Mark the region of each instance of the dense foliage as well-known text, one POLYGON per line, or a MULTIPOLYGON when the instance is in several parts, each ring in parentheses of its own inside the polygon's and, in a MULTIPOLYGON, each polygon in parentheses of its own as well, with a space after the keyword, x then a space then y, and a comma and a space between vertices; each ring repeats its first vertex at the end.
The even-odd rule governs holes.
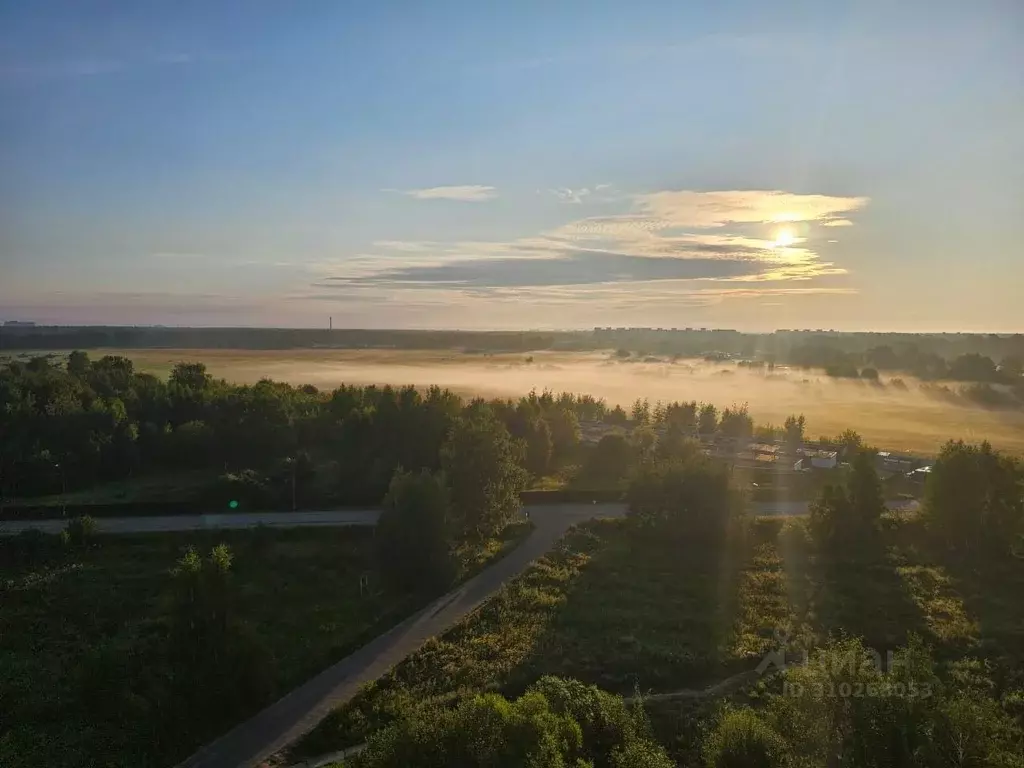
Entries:
POLYGON ((925 503, 926 519, 932 529, 949 547, 969 553, 1018 549, 1022 552, 1021 538, 1024 534, 1024 468, 1020 461, 994 450, 988 443, 972 445, 960 441, 948 443, 942 450, 927 482, 925 503))
POLYGON ((621 698, 571 680, 543 677, 517 700, 509 701, 497 694, 483 694, 468 699, 453 709, 433 708, 422 710, 371 737, 364 751, 350 762, 353 768, 403 768, 414 765, 424 768, 458 766, 486 768, 637 768, 667 768, 672 765, 663 749, 651 740, 649 727, 641 707, 628 707, 621 698))
POLYGON ((707 768, 815 768, 822 766, 861 768, 889 768, 893 766, 919 766, 923 768, 951 768, 963 766, 1006 767, 1024 765, 1024 732, 984 689, 940 677, 936 662, 919 638, 913 637, 907 646, 884 658, 855 639, 834 640, 817 651, 803 665, 791 666, 782 674, 780 684, 757 709, 724 707, 704 743, 707 768))
POLYGON ((375 533, 378 559, 387 578, 399 589, 412 590, 437 590, 450 585, 455 577, 456 567, 452 549, 453 540, 456 534, 450 518, 449 492, 441 475, 432 474, 425 470, 415 473, 398 470, 393 477, 375 533))
MULTIPOLYGON (((606 405, 590 396, 532 394, 518 401, 466 402, 449 391, 434 386, 422 392, 412 387, 342 386, 329 393, 263 379, 255 385, 233 385, 212 378, 201 363, 176 364, 166 381, 138 372, 128 358, 108 356, 92 361, 85 352, 72 352, 64 365, 51 357, 9 362, 0 369, 0 499, 61 493, 131 476, 174 470, 202 470, 221 477, 205 489, 205 505, 224 505, 233 500, 246 507, 295 507, 320 503, 377 504, 386 492, 395 469, 438 471, 442 465, 442 447, 453 431, 457 433, 451 450, 471 449, 472 429, 460 425, 466 419, 475 425, 489 419, 500 425, 494 449, 538 477, 571 454, 580 440, 579 419, 601 419, 606 405), (512 433, 512 442, 498 434, 505 429, 512 433)), ((520 482, 506 476, 501 493, 511 492, 520 482)), ((488 426, 476 437, 487 441, 493 435, 488 426)), ((457 512, 461 502, 457 488, 453 500, 457 512)))

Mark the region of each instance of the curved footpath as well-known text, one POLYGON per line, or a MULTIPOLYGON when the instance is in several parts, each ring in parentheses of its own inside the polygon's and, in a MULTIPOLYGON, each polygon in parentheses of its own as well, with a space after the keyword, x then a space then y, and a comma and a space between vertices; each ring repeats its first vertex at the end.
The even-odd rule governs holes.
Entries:
POLYGON ((506 582, 525 570, 531 562, 548 552, 573 524, 596 517, 621 517, 625 510, 623 505, 564 504, 529 508, 535 529, 517 548, 467 582, 310 680, 261 712, 202 749, 180 764, 178 768, 249 768, 277 753, 312 729, 333 709, 351 699, 362 685, 379 677, 416 650, 430 638, 442 633, 484 602, 506 582))
MULTIPOLYGON (((255 528, 261 526, 280 528, 303 527, 374 526, 379 516, 379 511, 374 509, 361 510, 277 512, 166 516, 109 517, 95 518, 98 533, 116 534, 181 532, 195 530, 223 530, 255 528)), ((57 534, 67 525, 68 517, 36 520, 0 521, 0 535, 15 535, 27 529, 37 529, 46 533, 57 534)), ((760 516, 798 516, 808 513, 808 501, 779 502, 752 502, 747 506, 752 514, 760 516)), ((524 509, 536 511, 566 508, 593 508, 585 504, 527 505, 524 509)), ((895 510, 914 510, 919 504, 915 501, 888 501, 889 508, 895 510)), ((619 503, 599 504, 605 512, 614 508, 616 516, 624 514, 625 505, 619 503)))

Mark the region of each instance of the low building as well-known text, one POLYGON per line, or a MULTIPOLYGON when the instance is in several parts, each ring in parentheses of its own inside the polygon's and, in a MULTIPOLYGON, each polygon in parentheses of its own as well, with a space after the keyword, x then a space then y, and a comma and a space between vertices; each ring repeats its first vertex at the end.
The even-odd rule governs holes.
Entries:
POLYGON ((838 465, 838 453, 834 451, 822 450, 803 450, 797 468, 802 469, 817 469, 828 470, 835 469, 838 465))

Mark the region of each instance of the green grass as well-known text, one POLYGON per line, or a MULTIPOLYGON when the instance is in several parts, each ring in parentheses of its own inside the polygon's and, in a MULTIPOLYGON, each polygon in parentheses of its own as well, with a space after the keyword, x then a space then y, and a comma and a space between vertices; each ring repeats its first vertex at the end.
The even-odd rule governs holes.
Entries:
POLYGON ((742 641, 751 631, 748 625, 772 621, 756 618, 758 601, 779 602, 781 597, 765 595, 773 589, 784 595, 780 579, 765 587, 756 574, 769 566, 753 557, 754 547, 744 546, 721 556, 703 551, 701 547, 669 544, 622 521, 594 521, 574 529, 556 548, 479 609, 442 636, 435 638, 380 680, 364 688, 353 701, 333 713, 295 749, 294 757, 310 756, 361 743, 369 733, 420 706, 453 701, 479 691, 497 691, 514 696, 541 675, 550 674, 577 678, 618 693, 631 694, 636 690, 660 692, 685 687, 700 687, 757 663, 753 654, 761 644, 742 641))
MULTIPOLYGON (((169 672, 158 648, 168 622, 170 569, 188 544, 204 552, 219 542, 229 544, 234 554, 232 579, 237 588, 236 613, 247 621, 274 655, 273 691, 266 701, 251 701, 253 713, 394 624, 425 602, 428 596, 390 593, 383 588, 372 557, 371 533, 363 529, 325 528, 102 537, 92 549, 53 554, 48 561, 33 566, 0 563, 0 647, 0 764, 6 766, 167 766, 183 758, 231 724, 214 724, 197 732, 196 744, 179 738, 169 745, 154 744, 146 735, 160 716, 159 702, 145 700, 148 678, 169 672), (123 670, 127 680, 122 691, 96 691, 89 681, 105 662, 123 670), (129 725, 96 715, 101 700, 115 696, 136 713, 129 725), (367 576, 368 588, 360 590, 360 576, 367 576)), ((458 552, 465 577, 512 548, 528 531, 529 525, 511 526, 502 537, 458 552)))
MULTIPOLYGON (((573 677, 625 695, 700 690, 735 673, 752 671, 784 634, 796 648, 813 647, 843 633, 859 635, 880 651, 895 650, 912 631, 923 637, 949 671, 967 655, 982 660, 999 692, 1024 687, 1024 616, 1018 599, 1024 588, 1024 571, 1019 561, 961 566, 924 547, 905 547, 903 541, 919 536, 912 523, 893 523, 877 552, 863 559, 829 559, 815 553, 801 521, 753 521, 742 540, 715 554, 694 543, 666 541, 634 529, 627 521, 592 521, 572 531, 553 551, 453 629, 434 640, 332 714, 293 750, 292 758, 303 758, 362 743, 368 734, 422 706, 452 703, 475 692, 495 691, 514 696, 544 673, 573 677)), ((651 701, 647 705, 657 737, 681 764, 696 764, 701 728, 720 703, 713 697, 691 696, 651 701)), ((756 700, 761 680, 727 694, 736 701, 756 700)))
POLYGON ((162 502, 189 501, 197 497, 215 482, 217 475, 207 470, 164 472, 126 478, 122 480, 105 483, 94 487, 61 494, 51 494, 46 496, 19 498, 17 502, 36 506, 86 505, 93 504, 126 504, 158 501, 162 502))

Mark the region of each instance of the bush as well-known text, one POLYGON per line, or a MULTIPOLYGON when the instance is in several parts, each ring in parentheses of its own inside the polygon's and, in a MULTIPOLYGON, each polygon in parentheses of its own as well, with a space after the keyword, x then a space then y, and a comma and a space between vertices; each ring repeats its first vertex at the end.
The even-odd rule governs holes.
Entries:
POLYGON ((672 764, 663 750, 648 738, 645 720, 639 710, 631 710, 621 698, 578 682, 545 677, 514 702, 495 694, 476 695, 454 709, 424 708, 370 737, 365 750, 350 762, 356 768, 403 768, 414 765, 426 768, 456 766, 467 768, 519 768, 526 765, 536 768, 669 768, 672 764))
POLYGON ((706 739, 703 750, 705 763, 709 768, 775 768, 784 764, 787 751, 785 742, 779 734, 751 709, 727 709, 719 716, 716 726, 706 739))
POLYGON ((74 517, 67 525, 65 529, 67 542, 74 547, 85 547, 92 543, 97 533, 97 525, 95 519, 87 515, 74 517))

